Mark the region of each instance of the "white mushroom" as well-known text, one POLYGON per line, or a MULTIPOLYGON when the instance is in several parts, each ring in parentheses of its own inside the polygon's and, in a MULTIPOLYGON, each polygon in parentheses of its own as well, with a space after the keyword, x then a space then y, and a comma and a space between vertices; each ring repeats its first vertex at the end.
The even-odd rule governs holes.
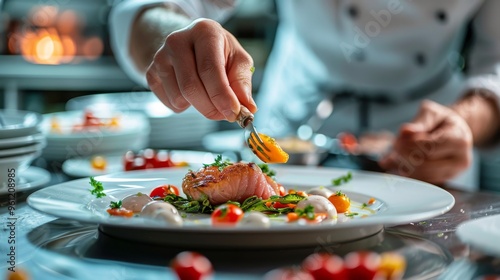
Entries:
POLYGON ((300 209, 304 209, 309 205, 313 206, 315 214, 316 213, 326 213, 327 215, 327 219, 336 219, 337 217, 337 213, 336 209, 332 203, 326 198, 322 196, 318 195, 311 195, 306 198, 302 200, 298 203, 296 208, 300 209))
POLYGON ((129 195, 122 199, 122 207, 132 211, 135 213, 141 212, 142 208, 148 203, 152 201, 152 199, 149 195, 138 192, 140 193, 129 195))
POLYGON ((147 217, 152 219, 159 220, 163 221, 170 225, 180 226, 184 223, 178 211, 174 206, 167 202, 161 201, 151 201, 142 208, 141 212, 141 216, 147 217))
POLYGON ((244 214, 243 218, 239 221, 238 226, 248 227, 269 228, 271 224, 268 216, 260 212, 255 211, 251 211, 244 214))
POLYGON ((311 189, 307 193, 310 195, 319 195, 324 197, 327 198, 333 194, 333 192, 327 188, 323 186, 322 186, 311 189))

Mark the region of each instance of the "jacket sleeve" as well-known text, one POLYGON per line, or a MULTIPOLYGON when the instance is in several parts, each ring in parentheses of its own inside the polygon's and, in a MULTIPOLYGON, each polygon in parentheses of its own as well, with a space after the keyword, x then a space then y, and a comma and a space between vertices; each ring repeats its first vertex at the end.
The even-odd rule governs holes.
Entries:
POLYGON ((145 76, 135 66, 130 56, 128 47, 130 39, 130 34, 133 22, 138 12, 147 7, 158 6, 167 4, 174 5, 188 17, 177 17, 176 20, 183 21, 178 23, 181 25, 187 25, 194 19, 203 17, 221 21, 225 20, 231 13, 235 5, 236 0, 123 0, 114 5, 111 10, 109 17, 110 44, 118 64, 133 81, 147 88, 147 84, 145 76))
POLYGON ((465 90, 470 93, 485 94, 489 95, 495 99, 500 106, 500 28, 497 27, 500 25, 500 19, 497 12, 500 11, 500 1, 496 0, 485 1, 473 20, 472 25, 473 43, 472 43, 470 55, 468 59, 468 71, 465 86, 465 90))

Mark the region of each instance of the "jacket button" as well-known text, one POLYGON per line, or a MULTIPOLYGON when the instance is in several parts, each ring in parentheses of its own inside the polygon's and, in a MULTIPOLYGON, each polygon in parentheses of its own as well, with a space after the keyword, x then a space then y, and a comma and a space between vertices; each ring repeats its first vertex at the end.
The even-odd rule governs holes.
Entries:
POLYGON ((443 10, 438 10, 435 14, 436 18, 439 22, 444 23, 447 21, 447 15, 445 11, 443 10))
POLYGON ((419 52, 415 56, 415 60, 416 64, 420 66, 424 66, 426 63, 426 58, 424 54, 419 52))
POLYGON ((350 5, 347 9, 347 11, 348 15, 352 18, 354 18, 358 17, 359 13, 359 12, 358 8, 354 5, 350 5))

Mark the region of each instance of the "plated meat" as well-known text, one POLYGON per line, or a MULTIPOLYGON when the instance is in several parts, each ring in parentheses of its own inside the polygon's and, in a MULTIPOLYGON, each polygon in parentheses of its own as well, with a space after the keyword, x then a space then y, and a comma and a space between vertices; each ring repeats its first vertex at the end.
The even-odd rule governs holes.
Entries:
POLYGON ((201 200, 207 197, 212 205, 216 205, 224 203, 230 200, 235 201, 242 202, 247 198, 255 195, 261 198, 266 199, 273 195, 279 194, 279 186, 274 180, 262 172, 259 166, 254 163, 247 163, 239 162, 227 166, 220 170, 219 167, 213 166, 203 168, 198 171, 191 171, 187 173, 182 182, 182 188, 185 194, 196 200, 201 200))

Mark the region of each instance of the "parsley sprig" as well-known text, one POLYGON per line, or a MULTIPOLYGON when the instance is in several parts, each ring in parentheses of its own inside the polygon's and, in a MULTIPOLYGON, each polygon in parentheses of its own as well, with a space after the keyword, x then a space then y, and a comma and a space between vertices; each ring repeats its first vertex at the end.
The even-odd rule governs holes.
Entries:
POLYGON ((297 213, 299 217, 303 217, 309 220, 314 220, 315 218, 314 206, 310 205, 308 205, 303 209, 295 209, 295 213, 297 213))
POLYGON ((120 200, 116 202, 112 201, 110 203, 109 207, 113 209, 118 209, 122 207, 122 201, 120 200))
POLYGON ((258 164, 259 168, 261 169, 263 173, 272 178, 276 175, 276 171, 269 168, 268 164, 262 163, 264 164, 258 164))
POLYGON ((337 178, 332 179, 331 183, 332 183, 333 186, 339 186, 343 184, 348 183, 352 178, 352 174, 350 171, 345 175, 341 176, 337 178))
POLYGON ((101 198, 107 195, 104 193, 104 189, 102 183, 94 179, 94 177, 90 177, 90 182, 88 183, 92 186, 92 190, 91 188, 90 193, 96 196, 96 198, 101 198))
POLYGON ((229 159, 223 160, 222 159, 222 155, 217 155, 214 161, 214 163, 208 164, 203 164, 204 169, 205 168, 210 167, 219 167, 217 168, 221 171, 226 167, 232 164, 229 159))

